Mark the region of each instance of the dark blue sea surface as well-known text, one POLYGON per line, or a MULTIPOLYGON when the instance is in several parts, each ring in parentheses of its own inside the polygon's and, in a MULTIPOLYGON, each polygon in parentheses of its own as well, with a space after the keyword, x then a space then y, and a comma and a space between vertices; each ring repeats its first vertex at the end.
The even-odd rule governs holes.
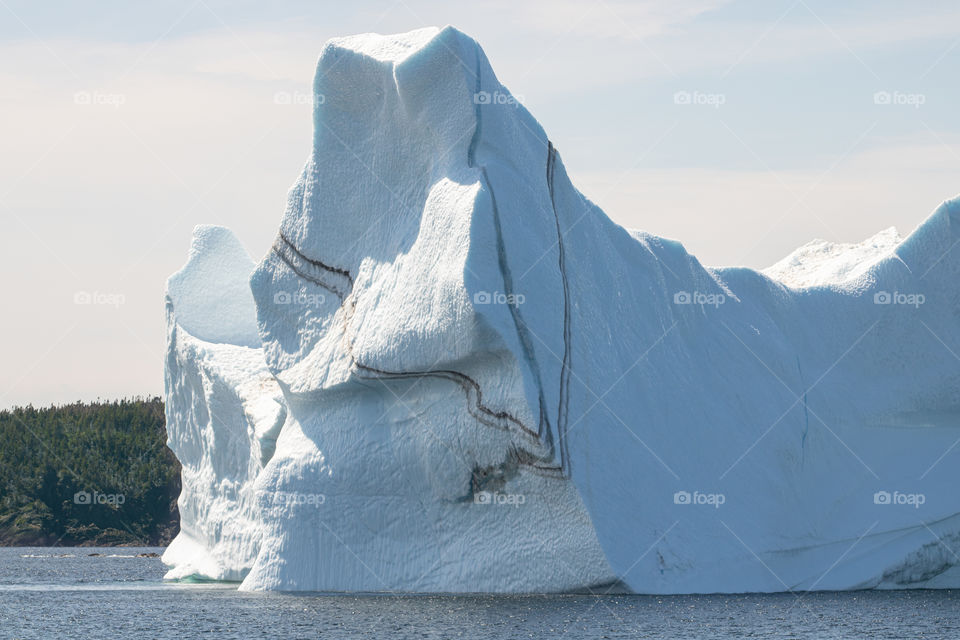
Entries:
POLYGON ((471 639, 540 638, 600 639, 689 638, 960 638, 960 591, 903 591, 752 595, 665 596, 593 595, 464 596, 403 595, 273 594, 238 592, 235 585, 163 583, 164 568, 159 558, 135 556, 164 550, 151 548, 0 548, 0 638, 186 638, 467 638, 471 639))

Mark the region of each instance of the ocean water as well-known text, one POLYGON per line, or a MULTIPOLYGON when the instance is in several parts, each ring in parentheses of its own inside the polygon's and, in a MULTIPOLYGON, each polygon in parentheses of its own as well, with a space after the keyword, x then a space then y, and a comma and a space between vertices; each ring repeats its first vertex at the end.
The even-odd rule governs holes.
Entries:
POLYGON ((447 638, 492 639, 568 638, 572 640, 670 638, 960 638, 960 591, 917 591, 705 596, 545 595, 511 596, 455 596, 364 594, 265 594, 237 592, 236 585, 163 583, 164 568, 159 558, 135 557, 138 553, 163 552, 154 548, 0 548, 0 638, 183 638, 447 638))

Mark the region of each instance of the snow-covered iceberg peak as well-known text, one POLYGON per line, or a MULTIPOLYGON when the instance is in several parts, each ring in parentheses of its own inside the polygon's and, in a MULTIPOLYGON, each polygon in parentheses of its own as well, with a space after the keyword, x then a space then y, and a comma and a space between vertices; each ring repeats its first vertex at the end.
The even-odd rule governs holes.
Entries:
POLYGON ((198 225, 194 231, 187 264, 168 279, 167 295, 176 313, 177 323, 196 338, 209 342, 259 348, 260 342, 256 320, 256 313, 249 285, 249 275, 255 264, 233 233, 228 228, 212 225, 198 225))
MULTIPOLYGON (((890 233, 862 245, 809 246, 765 274, 749 269, 706 269, 678 243, 642 233, 627 233, 573 187, 557 149, 537 122, 498 80, 476 41, 451 28, 334 39, 322 50, 314 85, 314 148, 292 191, 273 246, 250 276, 261 347, 217 352, 215 359, 180 346, 189 325, 179 322, 175 303, 168 361, 168 412, 174 449, 184 462, 196 506, 185 526, 185 536, 214 569, 185 562, 192 572, 244 577, 242 589, 557 592, 619 582, 636 592, 776 591, 795 588, 941 586, 960 582, 943 545, 960 538, 955 441, 960 437, 960 201, 947 202, 903 242, 890 233), (207 415, 228 416, 234 445, 221 445, 207 415), (231 391, 228 402, 206 389, 231 391)), ((176 576, 189 572, 170 551, 176 576)))
POLYGON ((855 280, 868 272, 872 266, 884 258, 890 256, 902 239, 894 227, 890 227, 859 243, 836 243, 823 240, 814 240, 797 249, 789 255, 763 271, 763 273, 792 287, 806 287, 836 285, 855 280))

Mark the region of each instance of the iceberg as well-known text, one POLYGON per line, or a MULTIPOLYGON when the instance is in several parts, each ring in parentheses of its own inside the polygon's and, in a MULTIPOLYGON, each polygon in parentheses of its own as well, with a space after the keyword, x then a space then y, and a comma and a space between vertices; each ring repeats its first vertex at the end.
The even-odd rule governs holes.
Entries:
POLYGON ((280 388, 264 362, 249 279, 255 264, 235 236, 223 227, 197 226, 186 266, 168 279, 166 299, 167 327, 167 350, 165 366, 165 404, 169 446, 181 463, 180 531, 162 557, 173 566, 166 577, 240 581, 248 572, 259 549, 261 525, 252 482, 273 454, 277 438, 287 412, 280 388))
POLYGON ((960 448, 960 199, 948 200, 904 240, 890 229, 860 244, 809 243, 767 270, 705 267, 678 242, 619 227, 572 185, 557 148, 525 107, 499 82, 479 44, 451 26, 388 36, 370 34, 330 40, 319 58, 315 83, 313 151, 292 188, 274 245, 257 265, 227 228, 197 227, 187 264, 167 282, 166 412, 170 446, 184 465, 180 533, 163 557, 171 578, 235 580, 248 590, 455 592, 559 592, 604 589, 643 593, 761 592, 828 589, 960 587, 960 448))

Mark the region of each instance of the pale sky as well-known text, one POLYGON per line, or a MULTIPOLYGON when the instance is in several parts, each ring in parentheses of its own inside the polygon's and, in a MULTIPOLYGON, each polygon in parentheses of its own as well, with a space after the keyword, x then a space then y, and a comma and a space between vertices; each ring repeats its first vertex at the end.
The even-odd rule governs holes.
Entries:
POLYGON ((452 24, 480 41, 500 78, 546 128, 578 187, 621 225, 678 239, 705 264, 766 267, 813 238, 854 243, 893 225, 905 236, 943 200, 960 193, 960 5, 954 2, 777 0, 664 2, 584 0, 450 2, 409 0, 263 3, 214 0, 51 2, 0 0, 0 216, 4 301, 0 330, 6 338, 0 369, 0 407, 163 393, 163 282, 184 263, 192 228, 201 222, 230 226, 258 260, 271 244, 286 197, 307 156, 311 139, 309 93, 316 57, 329 37, 370 31, 389 33, 452 24), (86 293, 103 304, 76 304, 86 293))

